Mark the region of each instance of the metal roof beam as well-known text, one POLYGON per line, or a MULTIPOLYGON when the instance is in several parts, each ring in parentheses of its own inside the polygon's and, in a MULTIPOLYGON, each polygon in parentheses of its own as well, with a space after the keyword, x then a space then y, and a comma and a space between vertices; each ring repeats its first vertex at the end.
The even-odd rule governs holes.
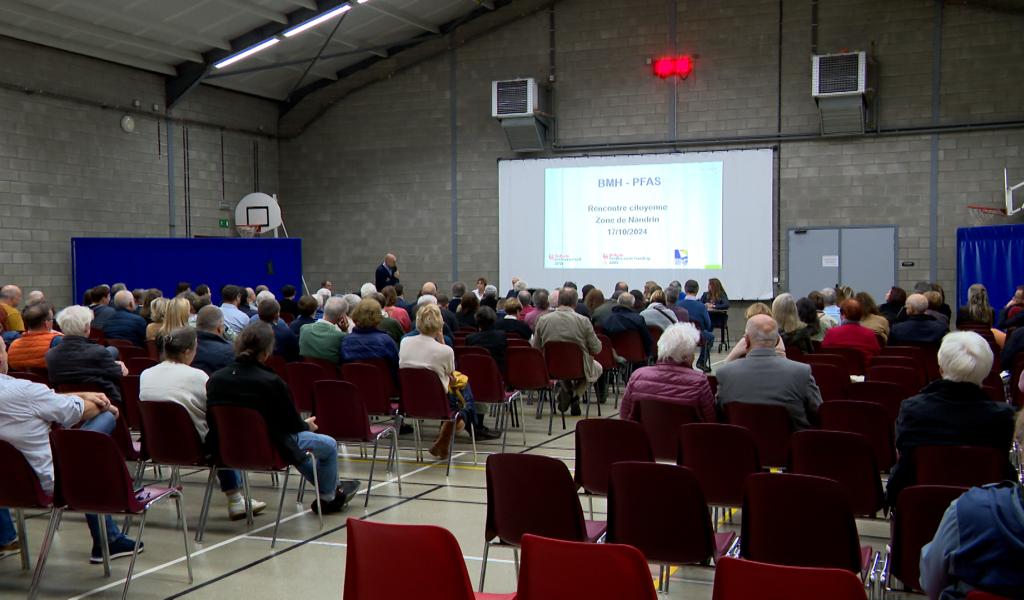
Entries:
POLYGON ((136 17, 121 9, 112 9, 99 2, 82 2, 75 5, 103 16, 130 22, 141 29, 157 30, 169 35, 176 36, 198 42, 204 46, 227 50, 231 49, 230 42, 219 37, 192 31, 185 27, 175 26, 144 18, 136 17))
POLYGON ((242 11, 259 17, 266 20, 284 24, 287 23, 287 15, 255 4, 250 2, 245 2, 241 0, 218 0, 223 4, 230 6, 242 11))
POLYGON ((176 70, 166 64, 139 58, 107 49, 75 41, 63 39, 52 35, 31 30, 21 27, 15 27, 0 23, 0 35, 18 39, 75 53, 93 57, 154 72, 173 75, 176 70))
POLYGON ((378 0, 377 1, 354 5, 354 8, 365 9, 369 9, 388 16, 412 26, 434 34, 440 33, 439 27, 420 20, 398 9, 383 4, 378 0))

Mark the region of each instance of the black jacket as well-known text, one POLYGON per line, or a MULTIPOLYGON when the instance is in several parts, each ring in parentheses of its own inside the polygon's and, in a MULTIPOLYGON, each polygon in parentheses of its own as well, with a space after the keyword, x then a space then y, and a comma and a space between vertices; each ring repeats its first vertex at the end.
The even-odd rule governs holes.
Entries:
POLYGON ((500 318, 495 323, 494 327, 495 329, 517 335, 524 340, 529 341, 533 333, 525 322, 518 319, 500 318))
POLYGON ((966 445, 992 447, 1009 452, 1014 426, 1014 411, 1008 404, 991 401, 981 388, 971 383, 939 380, 928 384, 920 393, 902 402, 896 424, 896 444, 899 456, 888 481, 887 500, 890 506, 895 506, 897 497, 902 489, 915 483, 915 466, 913 462, 913 448, 924 445, 966 445))
POLYGON ((905 321, 907 318, 904 305, 890 302, 887 302, 879 305, 879 312, 889 321, 890 327, 896 323, 905 321))
POLYGON ((381 291, 384 287, 393 286, 399 283, 399 278, 395 277, 395 273, 397 272, 397 268, 393 269, 382 263, 377 268, 375 272, 375 284, 377 291, 381 291))
POLYGON ((611 311, 602 321, 600 325, 609 336, 626 331, 637 331, 640 335, 645 353, 650 356, 653 349, 653 342, 644 319, 637 313, 630 308, 617 304, 611 307, 611 311))
MULTIPOLYGON (((228 405, 241 406, 256 409, 265 420, 271 441, 281 454, 283 459, 293 465, 302 464, 306 459, 304 454, 299 448, 292 436, 297 433, 308 430, 308 426, 301 418, 296 410, 287 384, 268 367, 258 363, 236 361, 212 374, 207 384, 207 406, 228 405)), ((209 419, 210 431, 207 437, 207 447, 217 448, 217 434, 214 419, 209 419)))
POLYGON ((810 354, 814 353, 812 338, 815 333, 810 325, 793 332, 782 332, 781 337, 786 348, 795 347, 799 349, 806 354, 810 354))
POLYGON ((234 361, 235 355, 232 344, 217 334, 205 331, 197 330, 197 350, 191 366, 212 375, 214 372, 227 366, 234 361))
POLYGON ((288 313, 295 317, 299 316, 299 311, 297 303, 294 299, 282 298, 279 303, 281 313, 288 313))
POLYGON ((888 340, 889 345, 924 343, 939 344, 949 329, 939 321, 926 315, 911 315, 905 321, 892 326, 888 340))
MULTIPOLYGON (((1007 337, 1000 358, 1000 366, 1001 370, 1010 371, 1012 375, 1015 357, 1024 351, 1024 328, 1017 328, 1007 337)), ((1017 381, 1013 381, 1010 385, 1016 385, 1017 381)))
POLYGON ((122 339, 130 341, 136 346, 142 348, 146 348, 146 331, 147 325, 145 319, 123 308, 117 308, 107 317, 103 328, 104 336, 109 339, 122 339))
POLYGON ((301 326, 308 324, 315 323, 316 319, 302 315, 297 315, 295 319, 288 325, 293 334, 297 337, 300 335, 301 326))
POLYGON ((485 348, 494 359, 498 367, 500 372, 504 375, 506 371, 506 361, 507 339, 506 335, 503 331, 495 329, 490 329, 480 332, 471 334, 467 336, 465 341, 467 346, 477 346, 485 348))
POLYGON ((50 383, 55 388, 62 384, 77 384, 82 383, 99 385, 110 400, 119 403, 121 402, 120 383, 122 375, 121 368, 106 349, 94 341, 81 336, 65 335, 61 343, 47 351, 45 357, 50 383))

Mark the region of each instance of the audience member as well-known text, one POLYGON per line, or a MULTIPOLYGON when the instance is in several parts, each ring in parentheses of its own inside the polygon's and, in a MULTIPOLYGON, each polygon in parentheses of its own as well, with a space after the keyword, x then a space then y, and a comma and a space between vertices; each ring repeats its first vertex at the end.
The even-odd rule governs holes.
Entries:
POLYGON ((498 291, 494 285, 488 284, 485 288, 482 298, 480 300, 480 307, 486 306, 497 312, 498 299, 497 295, 498 291))
POLYGON ((57 316, 57 321, 64 335, 62 341, 45 354, 45 359, 51 386, 55 388, 62 384, 95 384, 101 387, 107 398, 116 404, 121 404, 120 379, 128 373, 123 363, 114 359, 110 352, 92 340, 88 338, 94 314, 85 307, 75 305, 63 309, 57 316))
POLYGON ((621 406, 621 419, 639 421, 639 401, 652 399, 695 407, 705 422, 716 422, 715 401, 706 375, 692 368, 697 346, 700 340, 700 333, 690 322, 673 324, 665 329, 658 341, 658 361, 656 365, 635 370, 630 377, 623 396, 621 406))
POLYGON ((387 286, 382 289, 381 293, 384 298, 384 312, 391 318, 398 322, 401 327, 403 333, 408 333, 413 328, 407 311, 402 307, 398 306, 398 295, 394 286, 387 286))
POLYGON ((938 361, 942 378, 927 385, 920 393, 901 402, 896 425, 896 443, 898 459, 888 479, 887 500, 890 506, 895 506, 899 494, 905 487, 915 484, 914 448, 927 445, 967 445, 997 448, 1005 454, 1009 452, 1014 428, 1014 412, 1011 406, 1001 402, 992 402, 981 387, 992 366, 993 356, 988 344, 982 337, 972 332, 954 332, 944 338, 938 352, 938 361))
POLYGON ((157 334, 157 347, 161 346, 160 337, 168 335, 173 331, 181 327, 189 325, 189 321, 193 307, 185 297, 179 296, 168 300, 164 312, 164 316, 157 334))
POLYGON ((480 331, 468 335, 465 340, 466 346, 477 346, 485 348, 495 361, 502 375, 506 372, 506 364, 507 336, 503 331, 495 328, 497 316, 494 310, 486 306, 482 306, 477 312, 476 321, 480 331))
MULTIPOLYGON (((611 311, 603 320, 600 325, 608 335, 613 337, 631 331, 636 332, 639 336, 645 356, 650 357, 654 349, 653 342, 644 319, 632 309, 636 298, 631 294, 621 294, 618 299, 616 306, 612 307, 611 311)), ((640 362, 635 367, 643 366, 640 362)))
POLYGON ((294 319, 288 325, 293 334, 298 338, 302 326, 316 322, 315 315, 319 306, 315 297, 307 295, 301 296, 296 304, 297 312, 294 319))
POLYGON ((329 280, 323 280, 320 285, 320 289, 325 289, 328 291, 328 295, 332 295, 334 290, 334 284, 329 280))
POLYGON ((524 340, 529 341, 532 334, 530 327, 518 318, 523 307, 517 298, 511 298, 506 300, 504 307, 505 312, 505 316, 496 321, 494 328, 507 334, 514 334, 524 340))
POLYGON ((11 370, 21 371, 31 369, 46 369, 45 355, 50 349, 61 341, 62 333, 52 331, 53 317, 53 311, 49 304, 44 302, 27 306, 22 313, 23 320, 27 330, 23 335, 11 343, 8 350, 8 363, 11 370))
POLYGON ((191 291, 191 283, 186 281, 182 281, 177 284, 175 291, 175 296, 182 294, 182 293, 191 291))
POLYGON ((241 310, 240 305, 245 291, 237 286, 233 285, 227 285, 223 287, 221 292, 222 302, 221 308, 226 328, 234 334, 238 333, 249 323, 249 317, 248 313, 241 310))
POLYGON ((721 282, 718 278, 710 278, 708 282, 708 287, 707 291, 703 293, 700 300, 708 310, 712 323, 712 328, 716 327, 721 328, 727 323, 728 318, 727 311, 730 305, 728 297, 721 282))
POLYGON ((375 288, 377 292, 389 286, 394 286, 399 283, 399 272, 397 266, 397 259, 394 254, 388 253, 384 258, 381 264, 377 266, 375 273, 375 288))
POLYGON ((640 314, 647 327, 654 327, 663 331, 672 325, 678 322, 678 318, 669 308, 665 306, 666 299, 665 292, 659 288, 651 292, 649 305, 640 314))
POLYGON ((526 321, 524 320, 537 309, 533 305, 533 294, 527 290, 523 290, 518 293, 517 298, 522 306, 522 310, 519 316, 520 320, 526 321))
POLYGON ((781 293, 774 299, 771 310, 773 317, 778 325, 780 337, 785 347, 794 347, 808 354, 813 353, 814 349, 811 340, 811 332, 800 317, 795 299, 790 293, 781 293))
POLYGON ((41 303, 46 302, 45 294, 40 290, 32 290, 26 295, 25 300, 26 307, 41 303))
MULTIPOLYGON (((171 401, 184 407, 201 439, 205 441, 209 430, 206 413, 208 373, 193 366, 198 350, 197 331, 189 327, 182 327, 164 336, 164 361, 143 371, 140 376, 139 401, 171 401)), ((216 471, 222 490, 227 497, 229 518, 234 521, 246 518, 246 507, 241 491, 241 475, 237 471, 223 469, 216 471)), ((266 508, 266 503, 253 499, 252 512, 257 515, 266 508)), ((202 311, 208 309, 219 313, 221 309, 207 305, 202 311)), ((207 448, 208 453, 215 454, 216 448, 207 448)))
POLYGON ((2 309, 6 317, 6 325, 2 328, 6 331, 25 332, 25 326, 20 312, 18 308, 22 301, 22 292, 20 288, 14 285, 5 285, 0 290, 0 309, 2 309))
POLYGON ((691 322, 689 313, 686 309, 679 305, 679 299, 682 292, 681 288, 670 284, 665 290, 665 304, 676 316, 677 322, 682 323, 691 322))
POLYGON ((1003 331, 1008 331, 1010 328, 1024 326, 1024 284, 1017 287, 1014 294, 1001 310, 996 321, 995 327, 1003 331))
MULTIPOLYGON (((821 322, 816 305, 813 301, 808 298, 801 298, 795 302, 798 317, 803 326, 806 337, 809 341, 813 341, 821 332, 821 322)), ((799 339, 804 337, 804 334, 794 336, 799 339)), ((812 353, 814 349, 813 343, 810 343, 812 353)), ((802 352, 805 349, 801 348, 802 352)))
POLYGON ((196 321, 197 347, 191 366, 204 372, 208 375, 234 362, 234 350, 232 344, 224 338, 225 328, 222 310, 216 306, 208 305, 199 310, 196 321))
POLYGON ((349 334, 341 340, 341 362, 353 362, 362 360, 383 359, 389 363, 393 371, 397 371, 398 361, 398 348, 393 340, 389 335, 378 328, 382 320, 382 310, 380 305, 374 298, 365 298, 357 305, 351 315, 355 326, 349 334))
POLYGON ((370 297, 378 291, 376 287, 373 283, 368 282, 363 284, 360 288, 359 297, 363 299, 370 297))
POLYGON ((595 287, 590 284, 584 285, 582 289, 577 288, 575 283, 571 282, 566 282, 566 287, 571 287, 578 290, 578 297, 579 299, 575 308, 575 311, 579 314, 589 319, 591 316, 591 312, 585 302, 586 295, 595 287))
POLYGON ((98 329, 102 329, 106 320, 115 312, 113 308, 109 306, 110 298, 110 287, 104 284, 92 288, 90 292, 90 303, 89 308, 94 312, 94 318, 92 326, 98 329))
POLYGON ((710 372, 710 348, 714 346, 715 337, 713 332, 711 319, 707 307, 696 298, 699 290, 699 285, 696 281, 691 279, 685 283, 683 289, 685 296, 676 303, 688 311, 690 321, 698 323, 703 335, 704 341, 696 367, 706 372, 710 372))
POLYGON ((258 308, 257 291, 250 287, 246 287, 244 290, 244 294, 238 308, 249 317, 251 322, 251 318, 257 314, 258 308))
POLYGON ((537 322, 541 316, 548 314, 551 310, 549 299, 549 291, 543 288, 537 288, 534 292, 532 298, 532 303, 534 310, 524 317, 524 322, 529 326, 532 331, 536 331, 537 322))
POLYGON ((594 288, 588 296, 588 307, 590 311, 590 319, 593 324, 599 324, 610 314, 612 307, 616 306, 616 301, 611 298, 606 298, 602 290, 594 288), (589 298, 592 294, 593 298, 589 298))
MULTIPOLYGON (((393 340, 397 347, 405 333, 406 333, 400 323, 395 319, 391 318, 385 310, 381 307, 381 320, 377 327, 381 331, 387 334, 393 340)), ((384 295, 378 292, 368 297, 374 300, 382 307, 386 304, 384 295)))
POLYGON ((861 325, 873 331, 878 338, 881 345, 886 345, 890 332, 890 326, 886 317, 882 315, 872 296, 868 292, 862 291, 855 294, 854 298, 861 304, 862 312, 861 325))
POLYGON ((643 292, 639 290, 632 290, 628 293, 634 297, 633 308, 634 312, 638 313, 645 309, 647 304, 644 297, 643 292))
POLYGON ((393 287, 397 296, 396 305, 397 306, 408 311, 409 307, 411 306, 404 296, 404 288, 403 284, 399 283, 391 287, 393 287))
POLYGON ((115 312, 107 318, 104 328, 104 336, 108 339, 121 339, 129 341, 138 347, 145 348, 147 324, 143 318, 135 313, 136 308, 134 297, 130 291, 122 290, 116 293, 114 297, 115 312))
POLYGON ((275 339, 275 343, 271 353, 280 356, 286 361, 291 362, 299 359, 299 348, 298 339, 280 318, 280 305, 275 299, 267 297, 259 301, 258 319, 271 326, 275 339))
POLYGON ((837 296, 835 288, 823 288, 820 292, 822 296, 824 304, 824 314, 831 318, 834 323, 839 324, 841 323, 841 311, 837 301, 837 296))
POLYGON ((943 303, 943 299, 940 292, 933 290, 929 290, 923 294, 928 301, 928 308, 924 313, 942 324, 948 331, 950 323, 950 317, 945 314, 942 310, 944 306, 948 309, 949 307, 943 303))
MULTIPOLYGON (((249 322, 251 323, 261 319, 259 312, 259 305, 266 300, 276 300, 276 297, 268 290, 261 290, 257 292, 255 305, 257 309, 256 313, 250 316, 249 322)), ((358 302, 357 298, 356 302, 358 302)))
POLYGON ((796 430, 810 428, 822 400, 809 365, 789 360, 775 351, 779 341, 778 325, 769 315, 755 315, 747 321, 744 338, 749 349, 745 359, 729 362, 719 367, 716 374, 718 379, 718 401, 721 406, 731 402, 777 405, 785 407, 789 413, 792 426, 796 430))
POLYGON ((817 334, 812 337, 812 341, 822 341, 827 330, 840 324, 824 312, 825 303, 823 294, 819 291, 814 291, 808 293, 807 298, 813 302, 818 316, 819 329, 817 334))
POLYGON ((908 296, 906 291, 902 288, 893 286, 886 294, 884 303, 879 307, 879 311, 888 321, 891 327, 898 322, 905 321, 907 316, 905 310, 906 301, 908 296))
POLYGON ((147 322, 147 324, 152 323, 151 308, 153 303, 157 298, 161 298, 162 294, 161 290, 154 288, 150 288, 144 292, 139 313, 147 322))
POLYGON ((467 292, 463 296, 455 314, 457 319, 459 328, 469 328, 476 329, 477 327, 475 316, 479 305, 479 300, 474 292, 467 292))
POLYGON ((935 310, 944 316, 947 326, 951 321, 953 314, 951 308, 945 299, 945 293, 943 287, 937 282, 929 283, 930 290, 938 293, 938 297, 935 310))
POLYGON ((560 295, 558 308, 538 319, 532 343, 535 347, 543 349, 544 345, 550 342, 571 342, 580 347, 582 356, 585 378, 581 380, 560 380, 557 396, 558 409, 563 413, 571 407, 571 414, 578 415, 582 412, 579 405, 579 399, 583 397, 589 384, 597 381, 602 375, 602 367, 592 356, 600 352, 602 346, 589 320, 575 312, 574 308, 578 298, 576 290, 566 289, 560 295))
POLYGON ((943 324, 926 314, 928 307, 928 300, 924 295, 915 293, 908 297, 906 303, 906 311, 907 317, 905 321, 897 323, 891 327, 888 343, 892 345, 928 343, 926 344, 939 344, 948 330, 943 324))
POLYGON ((283 314, 287 313, 294 317, 299 314, 299 308, 295 298, 297 292, 295 286, 286 283, 281 289, 281 299, 279 303, 281 307, 281 313, 283 314))
MULTIPOLYGON (((333 438, 316 433, 316 416, 303 420, 296 410, 287 384, 264 364, 271 355, 275 342, 275 331, 263 320, 246 326, 235 341, 236 359, 231 365, 214 373, 207 384, 207 406, 230 405, 252 408, 258 411, 265 422, 270 438, 283 459, 297 468, 307 481, 314 483, 314 468, 319 482, 319 503, 314 501, 311 506, 314 513, 330 514, 340 512, 358 489, 359 481, 338 481, 337 444, 333 438), (307 451, 313 454, 312 462, 306 455, 307 451)), ((211 422, 207 440, 208 447, 217 447, 217 431, 215 422, 211 422)))
POLYGON ((442 304, 444 306, 450 311, 453 312, 457 311, 459 304, 467 291, 465 283, 461 282, 457 282, 452 285, 450 290, 451 294, 451 300, 442 304))
POLYGON ((851 298, 844 301, 841 307, 842 324, 829 330, 826 334, 821 345, 823 349, 837 347, 852 348, 860 352, 863 357, 865 367, 869 364, 872 358, 880 353, 881 349, 874 331, 861 324, 863 313, 860 303, 855 299, 851 298))
POLYGON ((345 300, 339 297, 331 297, 326 301, 322 318, 314 323, 305 325, 301 328, 299 338, 299 354, 304 357, 324 359, 339 365, 341 354, 341 345, 346 334, 341 324, 347 321, 348 306, 345 300))
MULTIPOLYGON (((724 362, 728 362, 745 357, 749 351, 747 343, 747 338, 744 336, 732 347, 724 362)), ((765 315, 771 317, 772 313, 771 308, 762 302, 756 302, 748 306, 744 315, 747 321, 757 315, 765 315)), ((779 356, 786 357, 786 352, 785 345, 780 334, 775 350, 779 356)))
POLYGON ((201 298, 205 298, 209 300, 212 295, 211 288, 206 284, 199 284, 194 288, 194 293, 201 298))
POLYGON ((486 278, 481 277, 476 280, 476 286, 473 292, 479 302, 483 297, 486 287, 488 283, 486 278))
POLYGON ((993 326, 995 315, 993 308, 990 304, 986 287, 982 284, 977 283, 969 286, 967 304, 958 309, 956 319, 956 326, 971 325, 989 328, 993 326))
POLYGON ((1007 336, 1000 358, 1000 370, 1012 373, 1016 358, 1024 349, 1024 327, 1018 327, 1012 333, 1007 336))
POLYGON ((166 310, 169 303, 168 298, 158 297, 152 300, 149 307, 149 313, 150 321, 146 328, 146 340, 156 340, 160 331, 163 327, 163 322, 166 315, 166 310))
POLYGON ((527 283, 516 276, 511 277, 511 287, 506 295, 506 299, 511 299, 517 296, 519 292, 529 289, 527 283))

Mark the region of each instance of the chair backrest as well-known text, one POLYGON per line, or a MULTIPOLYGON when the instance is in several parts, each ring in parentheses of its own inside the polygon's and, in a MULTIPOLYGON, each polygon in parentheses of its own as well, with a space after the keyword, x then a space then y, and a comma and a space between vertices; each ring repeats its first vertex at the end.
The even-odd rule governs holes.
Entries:
POLYGON ((607 542, 627 544, 640 550, 648 561, 673 564, 703 563, 712 558, 715 552, 714 532, 708 508, 697 477, 689 468, 668 464, 626 461, 612 464, 608 504, 608 519, 607 542))
POLYGON ((802 362, 806 363, 806 357, 809 356, 802 351, 799 347, 792 345, 788 345, 785 350, 786 358, 798 362, 802 362))
POLYGON ((482 356, 485 355, 489 356, 489 353, 486 348, 479 346, 461 346, 454 349, 455 357, 457 365, 460 371, 463 370, 462 364, 462 360, 465 356, 470 355, 482 356))
POLYGON ((8 442, 0 440, 0 480, 3 484, 0 488, 0 506, 10 508, 41 508, 48 507, 53 499, 43 491, 37 475, 22 453, 8 442))
POLYGON ((927 358, 927 352, 924 348, 917 346, 911 346, 893 345, 891 346, 883 346, 878 356, 891 357, 897 356, 910 358, 916 361, 918 367, 927 370, 928 359, 927 358))
MULTIPOLYGON (((815 382, 819 388, 823 401, 830 401, 845 398, 850 384, 850 378, 844 370, 829 362, 820 362, 822 355, 807 355, 806 361, 810 366, 815 382)), ((829 356, 829 360, 835 357, 829 356)))
POLYGON ((489 455, 486 462, 487 512, 485 530, 485 541, 497 537, 507 543, 519 545, 523 535, 529 533, 558 539, 585 541, 587 536, 583 513, 572 477, 565 463, 548 456, 506 453, 489 455))
POLYGON ((600 364, 605 372, 615 369, 617 365, 614 354, 614 347, 611 338, 602 333, 596 335, 601 343, 601 350, 594 357, 596 361, 600 364))
POLYGON ((933 539, 944 513, 953 501, 967 491, 966 487, 927 485, 914 485, 905 488, 900 492, 892 519, 891 573, 901 581, 908 590, 915 591, 921 590, 919 564, 922 547, 933 539))
POLYGON ((271 368, 281 379, 290 384, 288 380, 287 362, 285 360, 282 356, 274 354, 269 357, 265 362, 266 366, 271 368))
POLYGON ((900 386, 904 393, 904 398, 917 394, 926 383, 926 375, 921 370, 902 366, 879 365, 875 365, 868 368, 866 378, 867 381, 880 381, 894 383, 900 386))
POLYGON ((160 352, 159 348, 155 339, 146 339, 146 346, 147 354, 150 359, 154 361, 160 361, 160 352))
POLYGON ((846 378, 847 383, 849 380, 849 376, 853 374, 853 369, 846 357, 836 352, 832 352, 832 348, 823 350, 819 353, 805 355, 802 362, 813 365, 818 364, 832 365, 841 371, 846 378))
POLYGON ((136 431, 143 431, 143 425, 139 408, 140 380, 140 376, 136 374, 131 374, 122 377, 120 381, 121 391, 121 398, 124 409, 124 417, 129 428, 136 431))
POLYGON ((332 437, 337 440, 356 441, 369 441, 373 439, 370 429, 369 416, 355 385, 347 381, 329 380, 321 380, 314 383, 315 410, 318 433, 332 437))
POLYGON ((261 414, 255 409, 246 407, 229 405, 215 405, 208 408, 207 419, 216 430, 218 443, 218 464, 241 470, 279 470, 288 466, 271 442, 267 426, 261 414))
POLYGON ((12 371, 7 374, 13 378, 20 379, 48 386, 50 385, 48 377, 34 372, 24 371, 12 371))
POLYGON ((55 493, 55 505, 66 506, 69 510, 108 514, 112 513, 139 512, 140 504, 135 498, 133 483, 123 458, 113 439, 104 433, 77 429, 58 429, 50 432, 50 442, 54 465, 55 493))
POLYGON ((743 497, 743 487, 746 476, 762 470, 755 438, 748 429, 735 425, 711 423, 695 423, 681 426, 678 463, 692 470, 699 481, 707 502, 714 505, 729 506, 741 506, 743 497))
POLYGON ((873 516, 883 507, 884 498, 879 471, 873 448, 867 438, 857 433, 823 430, 806 430, 795 432, 791 437, 790 471, 797 474, 812 475, 836 480, 844 489, 854 515, 873 516))
POLYGON ((902 386, 895 383, 884 381, 866 381, 851 384, 847 390, 847 398, 851 400, 876 403, 884 407, 891 422, 895 424, 902 401, 908 397, 902 386))
POLYGON ((144 358, 148 359, 148 350, 132 345, 128 346, 118 348, 119 354, 119 359, 127 363, 128 360, 133 360, 139 358, 144 358))
POLYGON ((632 330, 614 333, 610 337, 615 352, 629 363, 637 363, 646 362, 648 357, 644 350, 642 338, 639 332, 632 330))
POLYGON ((745 483, 741 537, 741 556, 746 559, 792 566, 843 568, 856 574, 862 570, 859 539, 853 514, 842 486, 833 480, 815 476, 791 474, 757 473, 749 476, 745 483))
POLYGON ((865 371, 865 360, 864 355, 861 351, 854 348, 838 346, 834 347, 823 348, 821 352, 840 356, 844 358, 850 375, 863 375, 865 371))
POLYGON ((317 365, 321 368, 322 374, 318 379, 335 380, 339 378, 338 365, 331 361, 323 358, 306 356, 302 358, 304 362, 317 365))
POLYGON ((296 316, 291 313, 285 312, 281 312, 279 316, 286 324, 291 324, 294 320, 296 316))
POLYGON ((839 400, 823 404, 819 409, 820 426, 823 430, 842 431, 859 434, 865 437, 872 448, 878 468, 883 472, 888 472, 896 460, 893 423, 884 406, 875 403, 849 400, 839 400))
POLYGON ((896 355, 877 355, 870 360, 869 367, 889 365, 887 366, 899 366, 919 370, 923 372, 924 368, 916 358, 908 356, 896 355))
POLYGON ((135 348, 136 346, 130 340, 117 338, 109 338, 105 340, 105 345, 115 347, 119 349, 123 348, 135 348))
POLYGON ((547 342, 543 348, 548 374, 552 379, 563 380, 583 379, 585 375, 583 363, 584 358, 582 349, 576 344, 572 342, 547 342))
POLYGON ((655 458, 662 460, 675 460, 678 454, 680 426, 690 423, 697 423, 703 420, 695 406, 657 399, 642 399, 637 404, 637 410, 639 414, 639 421, 647 433, 655 458))
POLYGON ((585 598, 589 600, 656 600, 657 596, 646 559, 636 548, 620 544, 591 544, 546 538, 533 535, 524 535, 522 545, 523 557, 516 594, 517 600, 546 600, 567 598, 585 598))
POLYGON ((509 347, 506 351, 506 371, 507 383, 513 388, 519 390, 528 390, 545 389, 550 386, 550 380, 547 370, 545 357, 541 350, 531 347, 509 347))
POLYGON ((828 568, 794 567, 723 557, 716 565, 712 600, 823 600, 866 600, 867 596, 862 584, 857 576, 847 570, 828 568))
POLYGON ((285 365, 287 376, 286 380, 297 410, 307 412, 312 412, 314 408, 313 387, 314 382, 323 377, 323 369, 318 365, 302 362, 292 362, 285 365))
POLYGON ((934 343, 915 343, 906 345, 921 349, 921 355, 925 362, 925 373, 929 381, 940 379, 941 375, 939 371, 937 356, 940 344, 934 343))
POLYGON ((180 466, 207 466, 203 443, 185 407, 174 401, 147 401, 139 403, 140 414, 145 432, 143 440, 148 456, 156 463, 160 464, 180 466))
POLYGON ((394 365, 389 359, 381 357, 382 358, 369 358, 358 361, 359 362, 375 366, 381 375, 382 380, 386 386, 386 393, 389 398, 394 398, 399 396, 399 392, 395 375, 394 365))
POLYGON ((1012 600, 1011 598, 991 593, 978 590, 972 590, 966 595, 966 600, 1012 600))
POLYGON ((145 357, 136 357, 130 358, 124 361, 130 375, 138 376, 145 370, 157 365, 159 363, 147 356, 145 357))
POLYGON ((616 419, 586 419, 577 422, 575 433, 575 482, 589 493, 608 494, 611 465, 621 461, 640 461, 653 462, 654 458, 648 438, 643 426, 636 422, 616 419))
POLYGON ((362 399, 368 413, 375 415, 388 415, 392 413, 390 397, 388 393, 389 389, 390 373, 384 372, 378 367, 372 364, 361 362, 354 362, 341 365, 342 379, 355 385, 357 389, 357 393, 362 399))
POLYGON ((786 408, 778 405, 758 404, 738 402, 725 403, 725 412, 728 423, 741 426, 750 430, 757 444, 762 465, 780 467, 785 466, 788 459, 788 448, 792 427, 789 413, 786 408))
POLYGON ((468 377, 475 402, 488 403, 501 403, 504 399, 505 386, 499 369, 493 357, 485 351, 483 354, 466 354, 461 357, 460 371, 468 377))
MULTIPOLYGON (((118 418, 115 422, 115 428, 111 435, 125 460, 135 460, 139 458, 139 454, 133 442, 127 423, 127 418, 123 419, 118 418)), ((72 394, 76 392, 92 392, 105 393, 104 388, 98 384, 92 383, 70 383, 57 385, 57 392, 63 394, 72 394)))
POLYGON ((437 375, 433 370, 422 368, 400 368, 399 375, 403 408, 407 417, 415 419, 429 419, 448 420, 452 418, 452 412, 446 392, 437 375))
POLYGON ((405 600, 411 598, 422 600, 474 600, 474 595, 458 541, 447 529, 431 525, 411 525, 383 523, 349 518, 347 522, 347 543, 344 590, 343 596, 347 600, 405 600), (402 565, 403 573, 401 577, 395 577, 395 565, 402 565))
POLYGON ((976 446, 920 446, 913 449, 913 462, 916 471, 915 483, 921 485, 938 485, 972 487, 1001 481, 1007 478, 1010 471, 1007 452, 995 448, 976 446))

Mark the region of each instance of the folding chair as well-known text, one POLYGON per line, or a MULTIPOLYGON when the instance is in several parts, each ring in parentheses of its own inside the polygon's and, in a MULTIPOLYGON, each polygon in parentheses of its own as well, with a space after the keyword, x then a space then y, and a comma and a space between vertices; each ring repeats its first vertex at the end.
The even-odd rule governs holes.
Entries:
POLYGON ((522 433, 523 447, 527 445, 525 421, 523 417, 524 410, 520 391, 507 391, 496 362, 485 350, 483 354, 464 354, 461 359, 460 370, 468 376, 476 403, 497 405, 500 411, 498 420, 502 434, 501 452, 505 452, 509 425, 514 426, 517 412, 522 433), (517 411, 516 404, 517 400, 519 404, 517 411))
POLYGON ((0 489, 0 507, 13 509, 20 545, 21 565, 23 570, 27 570, 31 567, 27 531, 24 514, 24 509, 48 511, 52 509, 53 498, 44 492, 36 474, 21 452, 7 442, 0 440, 0 481, 4 482, 0 489))
POLYGON ((678 455, 680 426, 691 423, 697 423, 703 420, 696 407, 676 402, 654 399, 643 399, 637 403, 637 410, 639 414, 639 421, 647 434, 655 457, 660 460, 675 460, 678 455))
POLYGON ((716 567, 712 600, 868 600, 861 582, 850 572, 842 569, 787 566, 723 557, 716 567))
POLYGON ((587 494, 590 516, 593 520, 593 495, 608 495, 611 465, 621 461, 637 461, 654 462, 654 458, 647 435, 641 424, 631 421, 604 419, 578 421, 575 432, 575 462, 574 481, 587 494))
MULTIPOLYGON (((541 350, 530 347, 525 348, 509 347, 506 352, 506 373, 509 386, 522 392, 529 391, 535 391, 538 395, 538 403, 537 418, 541 419, 545 400, 550 406, 548 435, 551 435, 556 408, 551 378, 548 373, 544 355, 541 350)), ((561 416, 563 429, 567 428, 564 412, 561 416)))
POLYGON ((655 600, 657 596, 652 584, 648 567, 643 555, 635 548, 622 544, 595 544, 547 538, 529 534, 522 538, 523 567, 519 577, 516 600, 544 600, 578 598, 593 600, 655 600))
POLYGON ((884 498, 879 471, 873 448, 867 438, 857 433, 821 430, 806 430, 795 432, 790 439, 791 452, 790 461, 791 473, 824 477, 836 481, 843 487, 851 509, 855 515, 873 517, 883 508, 884 498))
MULTIPOLYGON (((460 412, 452 410, 447 394, 436 373, 432 370, 424 368, 400 368, 399 373, 401 391, 405 413, 405 418, 413 420, 415 429, 414 434, 418 460, 422 461, 422 446, 421 424, 424 419, 450 421, 453 427, 451 431, 452 447, 448 455, 446 476, 450 474, 451 462, 454 451, 455 425, 460 416, 460 412)), ((475 435, 471 426, 466 424, 471 436, 474 460, 476 464, 476 448, 475 435)))
POLYGON ((882 593, 895 590, 893 577, 898 578, 904 591, 921 591, 919 566, 922 547, 933 539, 942 518, 951 503, 967 491, 966 487, 926 485, 913 485, 902 490, 898 497, 891 524, 892 536, 891 549, 884 558, 880 578, 882 593))
POLYGON ((728 423, 745 427, 751 432, 757 444, 762 465, 776 467, 785 467, 788 461, 789 436, 793 432, 788 410, 784 407, 776 405, 730 402, 725 404, 725 412, 728 423))

